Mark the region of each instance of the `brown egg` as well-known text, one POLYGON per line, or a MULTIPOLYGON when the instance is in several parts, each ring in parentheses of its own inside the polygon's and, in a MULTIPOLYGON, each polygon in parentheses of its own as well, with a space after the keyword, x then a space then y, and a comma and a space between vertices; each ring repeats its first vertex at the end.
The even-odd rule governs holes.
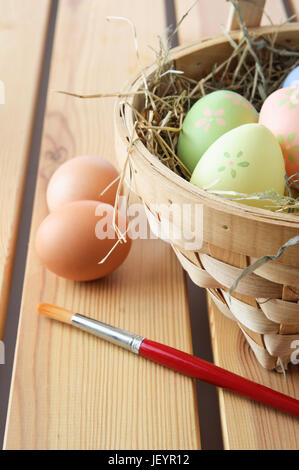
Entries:
POLYGON ((94 200, 114 205, 115 198, 118 185, 118 180, 101 196, 100 195, 103 190, 119 176, 117 171, 111 163, 97 156, 89 155, 84 156, 79 156, 69 160, 60 166, 52 176, 49 182, 47 190, 47 202, 50 213, 64 204, 74 201, 81 200, 94 200))
MULTIPOLYGON (((76 201, 64 205, 47 216, 41 224, 36 235, 36 250, 41 260, 48 269, 59 276, 72 280, 85 281, 101 278, 109 274, 119 267, 128 255, 131 245, 131 240, 127 237, 127 243, 118 243, 104 263, 98 264, 110 251, 118 240, 112 224, 113 218, 113 206, 93 201, 76 201)), ((117 224, 123 234, 126 229, 126 220, 123 214, 118 213, 117 224)))

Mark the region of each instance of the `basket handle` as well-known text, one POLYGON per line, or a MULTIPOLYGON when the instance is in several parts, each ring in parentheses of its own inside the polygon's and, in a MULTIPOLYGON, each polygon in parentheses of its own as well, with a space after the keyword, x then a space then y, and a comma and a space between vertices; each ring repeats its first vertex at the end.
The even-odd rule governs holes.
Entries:
MULTIPOLYGON (((247 27, 252 27, 259 26, 262 18, 265 4, 265 0, 240 0, 239 5, 242 15, 244 23, 247 27)), ((229 17, 227 25, 227 30, 232 31, 230 30, 235 30, 239 29, 238 15, 235 9, 232 4, 229 17)))

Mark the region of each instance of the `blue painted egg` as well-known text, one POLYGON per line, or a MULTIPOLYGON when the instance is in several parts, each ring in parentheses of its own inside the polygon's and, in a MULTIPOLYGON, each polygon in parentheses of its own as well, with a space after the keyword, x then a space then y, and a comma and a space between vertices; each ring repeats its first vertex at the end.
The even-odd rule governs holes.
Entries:
POLYGON ((299 86, 299 66, 297 66, 289 73, 283 84, 283 88, 288 87, 290 87, 299 86))

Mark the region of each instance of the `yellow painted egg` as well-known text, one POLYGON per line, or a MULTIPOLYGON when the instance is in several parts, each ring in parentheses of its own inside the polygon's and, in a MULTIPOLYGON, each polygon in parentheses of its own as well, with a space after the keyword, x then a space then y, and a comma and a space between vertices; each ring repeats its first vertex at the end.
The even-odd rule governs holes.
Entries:
MULTIPOLYGON (((209 147, 198 163, 191 177, 191 183, 199 187, 217 191, 231 191, 248 194, 273 190, 283 196, 285 188, 285 168, 283 156, 279 143, 272 133, 264 126, 260 124, 246 124, 232 130, 221 137, 209 147)), ((251 200, 239 200, 246 204, 269 209, 269 201, 251 200)))

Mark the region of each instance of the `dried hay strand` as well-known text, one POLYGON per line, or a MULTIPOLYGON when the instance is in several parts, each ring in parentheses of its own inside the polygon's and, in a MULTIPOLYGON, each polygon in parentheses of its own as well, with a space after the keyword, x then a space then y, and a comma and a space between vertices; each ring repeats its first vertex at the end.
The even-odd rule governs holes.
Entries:
MULTIPOLYGON (((180 160, 177 154, 177 144, 183 121, 188 111, 195 102, 207 94, 222 89, 227 89, 238 93, 251 102, 258 112, 266 97, 280 87, 291 70, 299 64, 299 52, 291 47, 286 47, 277 43, 277 34, 258 36, 248 31, 243 21, 238 0, 229 0, 236 10, 242 35, 241 39, 237 43, 230 35, 228 31, 224 32, 232 48, 232 52, 229 58, 219 64, 214 64, 213 70, 207 75, 198 81, 185 75, 183 71, 177 70, 171 56, 171 46, 172 40, 184 20, 198 1, 196 0, 175 27, 165 40, 159 37, 159 48, 155 51, 155 71, 150 77, 145 76, 140 57, 138 39, 135 26, 127 17, 107 17, 109 21, 124 21, 128 23, 132 32, 138 65, 142 78, 143 85, 134 95, 138 94, 144 96, 144 108, 141 112, 132 107, 135 123, 136 135, 151 154, 155 156, 172 171, 189 182, 191 176, 190 172, 180 160)), ((291 212, 297 215, 299 204, 299 172, 292 176, 292 188, 289 184, 290 179, 286 178, 286 195, 282 196, 272 191, 253 194, 238 194, 228 191, 214 192, 212 188, 205 189, 220 196, 236 200, 253 199, 260 199, 269 200, 269 207, 280 212, 291 212)), ((127 99, 133 93, 111 92, 85 95, 62 91, 58 92, 79 98, 90 99, 110 97, 122 97, 125 105, 131 105, 127 99)))

